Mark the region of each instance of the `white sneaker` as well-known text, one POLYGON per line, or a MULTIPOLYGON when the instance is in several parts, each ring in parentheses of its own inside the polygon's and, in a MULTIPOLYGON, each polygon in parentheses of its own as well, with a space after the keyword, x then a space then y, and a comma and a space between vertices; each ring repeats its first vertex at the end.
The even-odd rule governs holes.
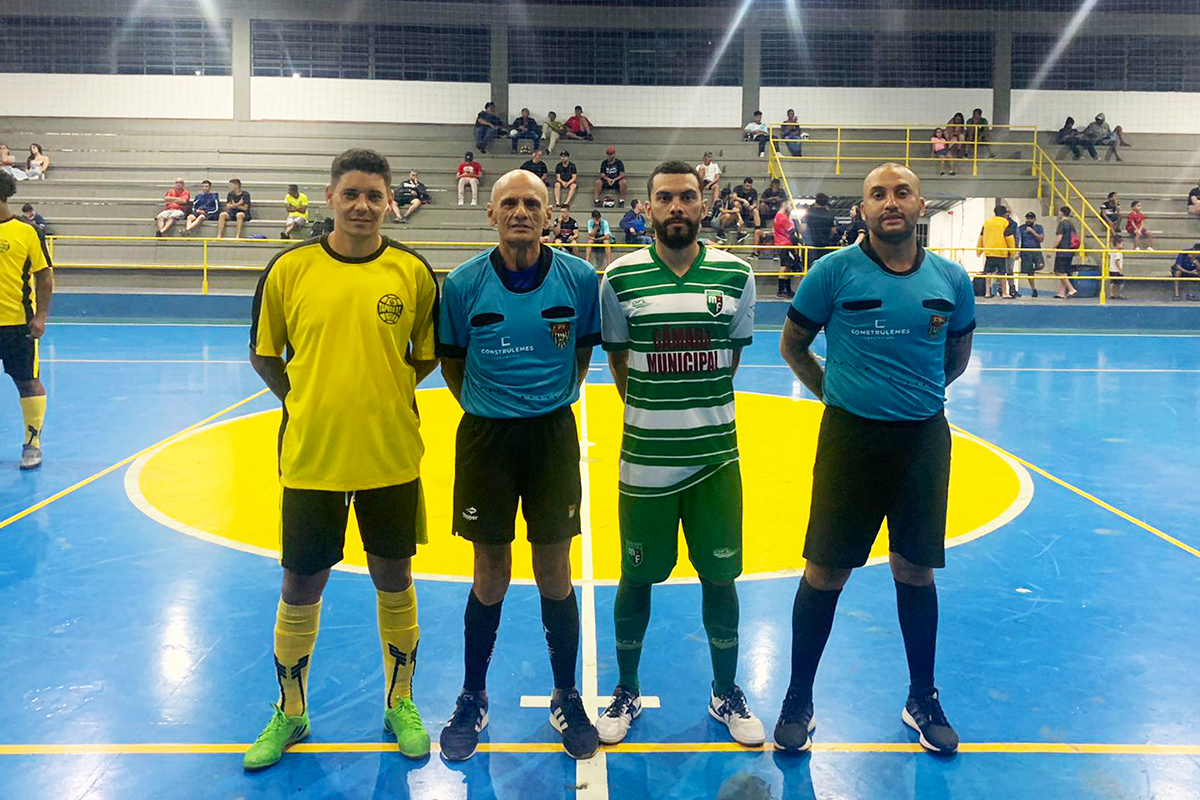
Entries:
POLYGON ((709 710, 710 715, 727 726, 733 739, 744 746, 759 746, 765 742, 765 730, 762 721, 748 709, 745 697, 741 689, 735 685, 722 696, 711 695, 709 710))
POLYGON ((458 206, 463 206, 464 204, 464 200, 460 198, 457 203, 458 206))
POLYGON ((477 201, 476 199, 472 199, 471 204, 471 206, 477 206, 477 201))
POLYGON ((604 744, 617 744, 625 738, 633 722, 642 712, 642 703, 639 695, 622 686, 618 686, 614 691, 612 700, 605 711, 596 721, 595 726, 599 734, 600 741, 604 744))

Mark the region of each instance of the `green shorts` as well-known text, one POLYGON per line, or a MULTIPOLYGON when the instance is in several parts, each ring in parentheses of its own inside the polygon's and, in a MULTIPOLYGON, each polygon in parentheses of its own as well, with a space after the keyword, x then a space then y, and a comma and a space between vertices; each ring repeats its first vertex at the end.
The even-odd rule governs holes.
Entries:
POLYGON ((669 577, 677 561, 679 528, 682 523, 690 560, 700 577, 715 582, 730 582, 742 573, 742 488, 739 463, 733 461, 692 487, 669 495, 646 497, 619 495, 619 524, 622 547, 622 577, 643 584, 660 583, 669 577))

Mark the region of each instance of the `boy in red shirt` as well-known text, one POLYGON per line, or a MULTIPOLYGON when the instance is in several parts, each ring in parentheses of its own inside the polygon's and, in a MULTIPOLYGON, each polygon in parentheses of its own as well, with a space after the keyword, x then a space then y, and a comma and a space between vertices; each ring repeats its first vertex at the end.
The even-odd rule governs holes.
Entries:
POLYGON ((458 205, 462 206, 464 202, 464 187, 470 186, 472 194, 471 206, 476 206, 478 197, 480 179, 483 175, 482 167, 475 161, 473 153, 469 151, 464 154, 464 161, 458 165, 456 173, 458 179, 457 184, 458 205))
POLYGON ((1126 228, 1127 233, 1132 237, 1135 249, 1140 249, 1144 242, 1147 249, 1153 249, 1151 245, 1152 241, 1150 232, 1145 226, 1146 215, 1142 212, 1140 201, 1134 200, 1131 205, 1131 209, 1127 217, 1126 228))

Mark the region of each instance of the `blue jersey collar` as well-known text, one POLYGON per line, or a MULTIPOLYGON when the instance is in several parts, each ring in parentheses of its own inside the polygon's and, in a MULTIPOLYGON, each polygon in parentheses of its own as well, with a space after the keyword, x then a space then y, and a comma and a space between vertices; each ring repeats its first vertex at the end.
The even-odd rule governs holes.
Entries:
POLYGON ((489 254, 489 259, 498 277, 506 289, 515 293, 522 294, 534 291, 541 286, 552 265, 554 254, 552 248, 542 243, 537 264, 537 277, 530 287, 518 289, 514 287, 508 275, 508 271, 503 262, 498 247, 493 248, 489 254))

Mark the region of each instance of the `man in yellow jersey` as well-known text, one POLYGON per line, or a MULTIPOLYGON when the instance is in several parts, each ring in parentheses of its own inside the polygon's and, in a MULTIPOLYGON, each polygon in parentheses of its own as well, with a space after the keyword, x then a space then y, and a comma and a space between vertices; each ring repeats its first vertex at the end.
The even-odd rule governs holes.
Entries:
POLYGON ((273 647, 281 699, 271 720, 244 757, 245 769, 261 769, 277 762, 287 747, 309 735, 307 679, 318 628, 321 596, 332 567, 341 560, 349 509, 353 505, 378 599, 378 617, 384 664, 385 696, 384 729, 395 735, 401 754, 416 760, 429 754, 430 740, 410 696, 419 635, 411 559, 426 530, 418 466, 423 453, 414 389, 436 367, 434 322, 437 315, 437 287, 431 268, 420 255, 379 234, 389 204, 391 173, 387 160, 375 151, 351 148, 334 159, 325 199, 335 218, 333 232, 282 251, 267 266, 255 294, 250 346, 253 367, 284 405, 279 445, 280 481, 282 485, 281 560, 284 572, 273 647))
POLYGON ((41 435, 46 409, 46 391, 39 378, 38 341, 44 332, 53 290, 53 279, 50 258, 36 228, 12 214, 7 202, 16 192, 16 180, 8 173, 0 173, 0 356, 4 370, 13 380, 18 390, 25 426, 25 438, 20 465, 22 471, 40 467, 42 462, 41 435))

